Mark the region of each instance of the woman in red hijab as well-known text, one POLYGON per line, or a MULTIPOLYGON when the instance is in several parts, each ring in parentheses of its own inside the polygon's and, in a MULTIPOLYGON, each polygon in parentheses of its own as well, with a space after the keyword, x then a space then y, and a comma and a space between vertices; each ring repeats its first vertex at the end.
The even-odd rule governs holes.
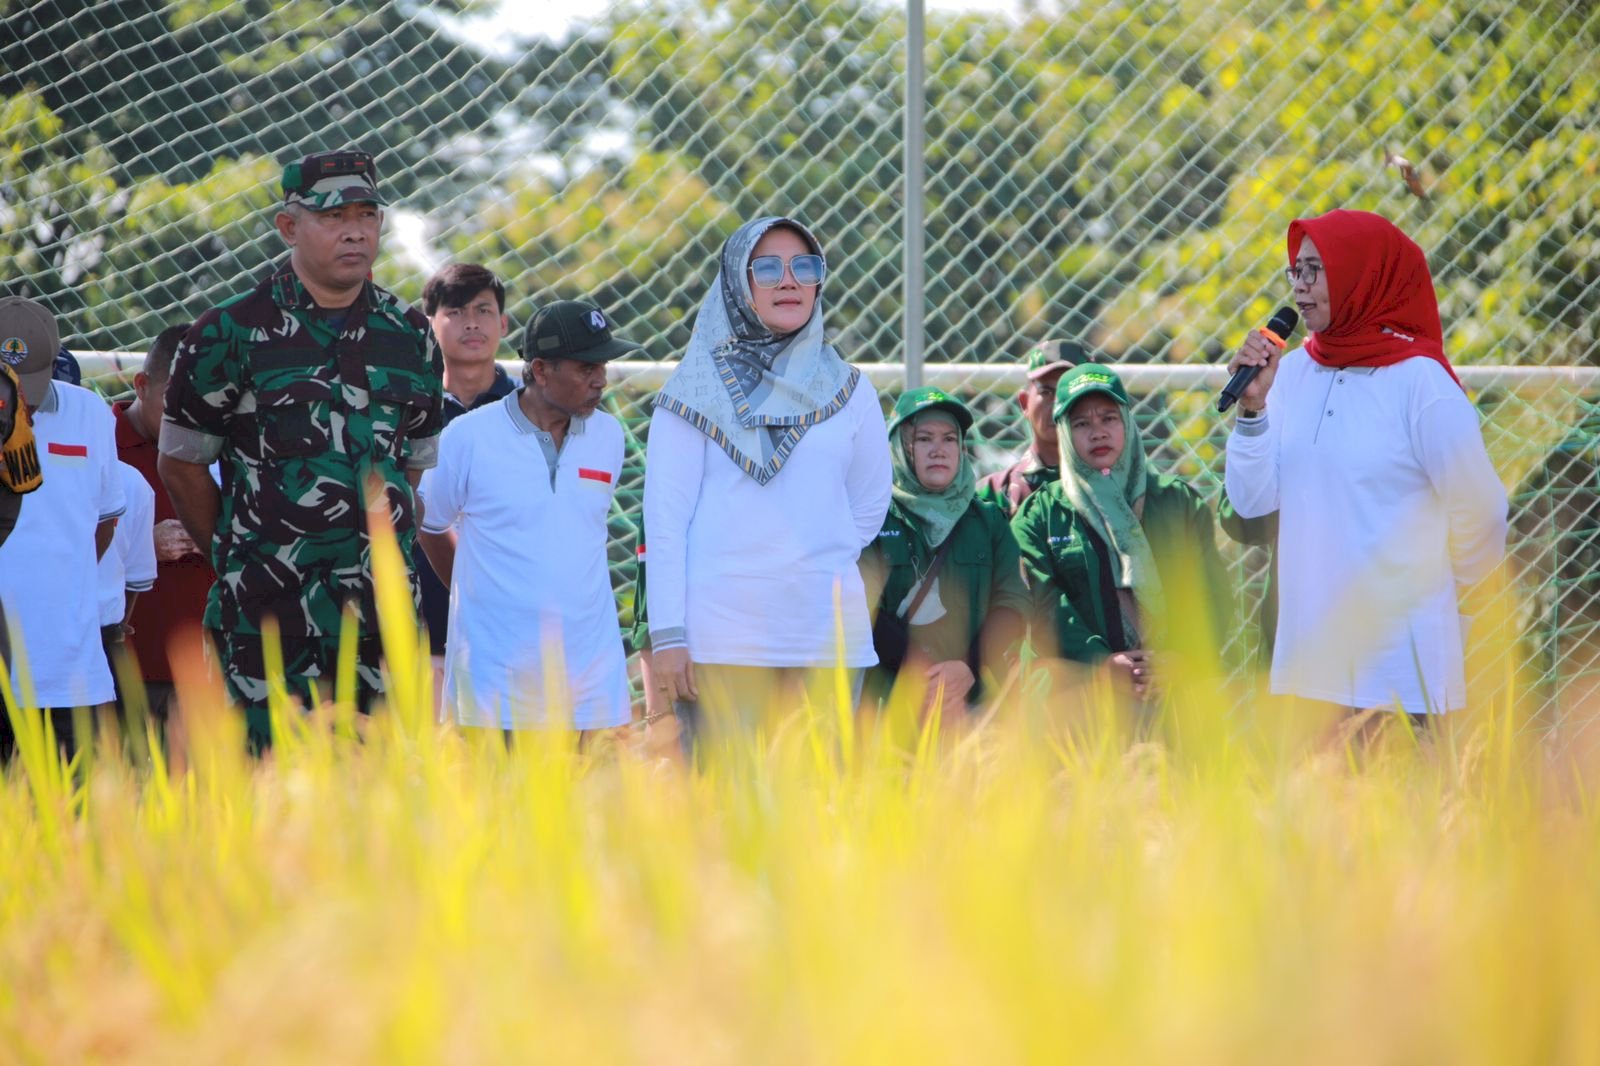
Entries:
POLYGON ((1484 578, 1505 554, 1506 495, 1485 451, 1476 413, 1447 358, 1432 280, 1423 251, 1388 220, 1368 212, 1338 210, 1290 224, 1287 238, 1288 280, 1310 336, 1303 347, 1284 353, 1261 333, 1253 333, 1228 365, 1262 367, 1237 404, 1238 418, 1227 445, 1226 491, 1239 515, 1249 518, 1279 512, 1280 608, 1271 674, 1271 690, 1355 712, 1379 709, 1425 715, 1460 709, 1466 700, 1458 590, 1484 578))

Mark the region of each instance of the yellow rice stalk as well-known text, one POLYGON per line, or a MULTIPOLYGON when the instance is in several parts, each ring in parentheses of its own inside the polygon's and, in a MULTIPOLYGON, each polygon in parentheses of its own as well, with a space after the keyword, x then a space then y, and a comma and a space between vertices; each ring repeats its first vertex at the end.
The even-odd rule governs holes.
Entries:
POLYGON ((1419 738, 1393 728, 1368 746, 1330 746, 1292 711, 1176 676, 1170 699, 1142 719, 1108 693, 1045 663, 1029 663, 992 714, 971 721, 946 705, 925 718, 913 685, 874 718, 842 716, 837 705, 780 707, 699 773, 625 742, 595 755, 560 730, 526 732, 509 749, 496 733, 435 726, 425 652, 409 614, 397 552, 374 536, 391 696, 359 738, 337 724, 353 688, 340 682, 332 710, 319 717, 281 710, 282 739, 268 760, 246 760, 237 719, 198 664, 181 665, 188 768, 170 771, 157 744, 139 761, 108 750, 83 767, 77 804, 68 770, 38 747, 0 780, 0 1062, 409 1062, 1288 1062, 1590 1063, 1600 1058, 1600 821, 1590 766, 1557 757, 1526 727, 1511 667, 1490 701, 1419 738))

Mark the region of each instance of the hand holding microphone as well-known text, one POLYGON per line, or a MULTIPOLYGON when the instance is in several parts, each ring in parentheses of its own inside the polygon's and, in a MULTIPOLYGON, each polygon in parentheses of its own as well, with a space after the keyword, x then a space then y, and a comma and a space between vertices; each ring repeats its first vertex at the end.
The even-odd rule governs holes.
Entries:
POLYGON ((1266 396, 1276 372, 1278 359, 1287 345, 1287 340, 1299 323, 1299 315, 1293 308, 1283 307, 1274 314, 1265 328, 1252 331, 1229 364, 1230 379, 1218 398, 1217 410, 1224 413, 1238 401, 1246 411, 1260 411, 1265 408, 1266 396))

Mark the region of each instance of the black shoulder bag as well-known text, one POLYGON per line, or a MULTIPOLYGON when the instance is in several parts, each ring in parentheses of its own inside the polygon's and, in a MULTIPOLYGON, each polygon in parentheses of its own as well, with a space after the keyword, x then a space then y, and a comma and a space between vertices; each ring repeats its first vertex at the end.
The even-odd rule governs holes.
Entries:
POLYGON ((909 637, 910 621, 924 601, 952 546, 955 538, 952 531, 935 554, 903 616, 881 605, 873 630, 873 643, 879 659, 879 667, 894 673, 899 672, 909 649, 909 637))

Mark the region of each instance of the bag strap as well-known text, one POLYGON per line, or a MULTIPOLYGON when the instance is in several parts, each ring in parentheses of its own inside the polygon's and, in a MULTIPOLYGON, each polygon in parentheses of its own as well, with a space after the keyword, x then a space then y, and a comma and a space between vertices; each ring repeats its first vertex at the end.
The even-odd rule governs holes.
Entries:
POLYGON ((950 551, 955 538, 953 529, 931 560, 928 570, 923 575, 915 597, 910 601, 902 616, 909 624, 931 589, 932 584, 950 551))

